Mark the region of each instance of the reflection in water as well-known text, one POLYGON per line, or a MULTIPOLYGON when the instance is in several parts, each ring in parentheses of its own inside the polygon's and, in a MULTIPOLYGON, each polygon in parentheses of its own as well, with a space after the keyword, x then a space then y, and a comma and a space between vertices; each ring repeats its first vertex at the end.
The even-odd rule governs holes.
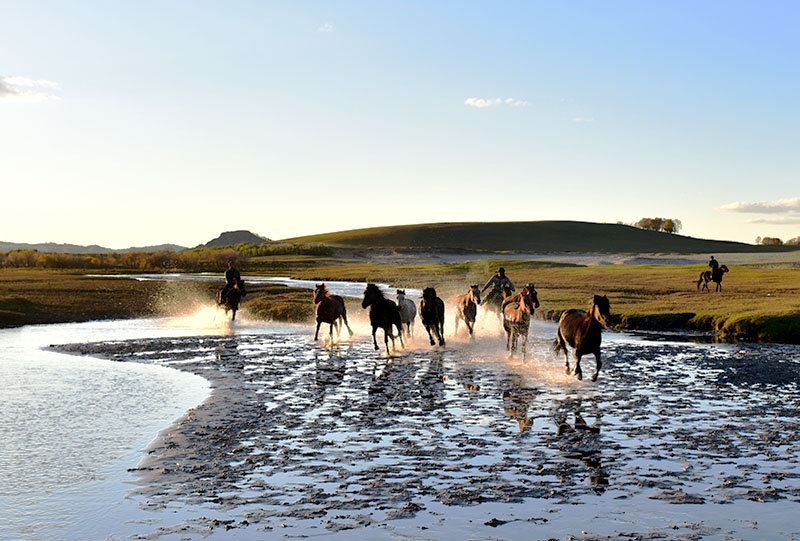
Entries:
POLYGON ((595 418, 591 426, 584 418, 584 400, 580 397, 567 397, 559 402, 554 411, 553 416, 557 429, 557 434, 562 441, 562 450, 566 458, 583 462, 589 472, 589 482, 596 493, 600 494, 604 492, 609 482, 609 476, 602 463, 601 443, 599 439, 602 415, 599 410, 596 397, 589 399, 590 405, 590 414, 595 418), (572 416, 573 422, 569 424, 572 416))
POLYGON ((524 433, 530 429, 533 425, 534 419, 527 414, 533 400, 539 392, 537 390, 525 386, 524 379, 520 376, 512 376, 509 381, 504 383, 504 389, 502 393, 502 401, 504 412, 517 421, 520 433, 524 433))

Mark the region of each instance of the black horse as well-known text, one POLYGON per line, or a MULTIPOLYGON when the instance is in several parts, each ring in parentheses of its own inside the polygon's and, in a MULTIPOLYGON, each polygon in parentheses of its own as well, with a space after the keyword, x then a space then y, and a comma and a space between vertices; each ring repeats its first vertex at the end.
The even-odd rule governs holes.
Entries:
POLYGON ((375 351, 380 349, 377 343, 376 336, 377 329, 380 328, 384 330, 384 338, 387 354, 389 354, 388 340, 392 338, 392 346, 395 350, 395 337, 392 332, 392 325, 397 328, 401 346, 404 347, 402 335, 402 324, 399 310, 395 302, 385 298, 377 285, 371 283, 366 286, 362 303, 362 308, 370 310, 369 315, 372 331, 373 340, 375 351))
POLYGON ((437 295, 436 290, 432 287, 428 287, 423 290, 423 295, 419 305, 420 316, 423 324, 428 334, 431 346, 436 344, 434 337, 435 336, 440 346, 445 346, 444 330, 445 312, 444 302, 437 295))
MULTIPOLYGON (((220 301, 220 305, 224 308, 226 316, 230 312, 232 311, 232 321, 235 321, 237 311, 238 311, 241 300, 244 293, 244 287, 242 281, 235 279, 231 287, 220 301)), ((220 297, 222 297, 222 292, 220 292, 220 297)))

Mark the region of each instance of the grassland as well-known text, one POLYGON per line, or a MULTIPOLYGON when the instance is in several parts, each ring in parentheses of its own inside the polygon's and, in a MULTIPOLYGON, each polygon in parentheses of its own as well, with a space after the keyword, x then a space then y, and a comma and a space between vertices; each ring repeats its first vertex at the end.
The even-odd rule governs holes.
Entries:
POLYGON ((482 251, 553 252, 652 253, 657 252, 688 253, 763 252, 790 250, 791 247, 759 246, 736 242, 699 239, 680 235, 645 230, 621 224, 608 224, 572 221, 533 221, 529 222, 459 223, 440 223, 368 228, 307 236, 288 239, 284 242, 307 244, 317 243, 331 246, 451 249, 461 249, 482 251))
MULTIPOLYGON (((332 258, 294 255, 290 257, 264 256, 254 259, 243 268, 243 273, 289 276, 317 280, 375 281, 406 287, 435 286, 445 298, 463 292, 469 283, 483 284, 501 263, 516 283, 535 282, 542 305, 540 315, 551 319, 570 307, 585 307, 593 294, 608 294, 618 327, 632 329, 691 329, 713 331, 722 339, 800 343, 800 268, 770 268, 753 265, 737 265, 725 276, 723 293, 702 293, 697 291, 695 281, 704 267, 695 265, 612 266, 590 267, 547 262, 517 261, 480 261, 452 264, 381 264, 332 258)), ((38 269, 2 269, 0 273, 0 326, 170 314, 197 300, 209 303, 219 283, 174 283, 146 282, 109 278, 86 278, 76 271, 69 272, 38 269)), ((245 306, 252 317, 289 321, 308 321, 313 313, 308 290, 265 285, 251 288, 245 306)))

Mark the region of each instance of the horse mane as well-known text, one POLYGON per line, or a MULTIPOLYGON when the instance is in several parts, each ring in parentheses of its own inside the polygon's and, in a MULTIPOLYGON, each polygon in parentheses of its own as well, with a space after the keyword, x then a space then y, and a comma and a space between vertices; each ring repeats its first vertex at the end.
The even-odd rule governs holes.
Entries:
POLYGON ((366 287, 366 291, 372 292, 377 294, 381 298, 385 299, 385 297, 383 293, 377 285, 373 283, 368 283, 366 287))
POLYGON ((425 298, 434 298, 437 296, 435 288, 431 287, 425 287, 422 293, 422 297, 425 298))

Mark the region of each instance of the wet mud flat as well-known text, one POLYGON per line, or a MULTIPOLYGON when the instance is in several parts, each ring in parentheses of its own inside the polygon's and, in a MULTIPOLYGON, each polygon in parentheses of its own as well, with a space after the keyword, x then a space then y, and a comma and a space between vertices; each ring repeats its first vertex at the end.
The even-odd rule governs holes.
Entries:
MULTIPOLYGON (((375 353, 364 337, 328 348, 313 344, 306 332, 151 339, 53 346, 60 351, 130 362, 162 364, 201 375, 213 383, 213 396, 159 436, 134 472, 137 480, 133 496, 154 518, 140 524, 138 539, 226 538, 331 536, 344 538, 419 539, 681 538, 685 539, 800 538, 800 349, 795 346, 763 345, 721 346, 613 340, 605 347, 606 362, 598 383, 578 382, 564 374, 563 359, 550 354, 546 341, 535 342, 533 359, 506 361, 498 339, 448 345, 446 349, 415 348, 390 358, 375 353)), ((583 373, 590 374, 594 363, 586 358, 583 373)))

